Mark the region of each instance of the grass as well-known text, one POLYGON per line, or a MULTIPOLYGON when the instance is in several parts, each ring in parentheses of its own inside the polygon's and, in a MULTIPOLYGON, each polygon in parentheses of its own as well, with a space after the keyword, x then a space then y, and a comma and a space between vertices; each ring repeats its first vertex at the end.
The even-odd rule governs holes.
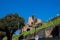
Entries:
MULTIPOLYGON (((36 27, 36 31, 40 30, 44 28, 48 28, 47 27, 55 25, 60 24, 60 18, 55 19, 54 21, 46 22, 41 26, 37 28, 36 27)), ((33 30, 23 32, 23 33, 19 35, 19 36, 23 35, 24 37, 30 34, 33 34, 35 31, 35 29, 31 29, 33 30)), ((18 38, 16 35, 15 38, 18 38)), ((14 38, 13 37, 13 39, 14 39, 14 38)))
MULTIPOLYGON (((60 24, 60 18, 58 18, 52 21, 43 23, 43 25, 37 28, 36 27, 36 31, 40 30, 44 28, 46 28, 50 26, 56 25, 60 24)), ((13 36, 13 39, 11 40, 17 40, 19 36, 23 35, 24 37, 30 34, 33 34, 35 31, 34 27, 32 30, 23 32, 22 34, 17 35, 13 36)))
MULTIPOLYGON (((43 25, 37 28, 36 27, 36 31, 40 30, 44 28, 46 28, 50 26, 60 24, 60 18, 56 19, 56 20, 44 23, 43 25)), ((35 31, 35 29, 32 30, 23 32, 23 33, 19 35, 21 36, 22 34, 25 38, 26 35, 33 34, 35 31)))

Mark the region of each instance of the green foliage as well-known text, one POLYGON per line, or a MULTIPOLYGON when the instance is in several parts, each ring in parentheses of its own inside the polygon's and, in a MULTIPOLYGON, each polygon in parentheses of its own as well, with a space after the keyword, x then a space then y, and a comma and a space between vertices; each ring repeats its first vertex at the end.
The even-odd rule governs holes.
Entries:
MULTIPOLYGON (((58 18, 55 19, 55 20, 43 23, 43 25, 37 28, 36 27, 36 31, 40 30, 44 28, 46 28, 50 26, 56 25, 60 24, 60 17, 58 18)), ((35 31, 35 29, 33 29, 29 31, 26 31, 19 35, 22 36, 20 35, 26 36, 30 34, 33 34, 35 31)))
MULTIPOLYGON (((46 22, 41 26, 37 28, 36 27, 36 31, 40 30, 44 28, 46 28, 50 26, 56 25, 60 24, 60 18, 55 19, 54 21, 46 22)), ((35 31, 35 29, 31 29, 33 30, 22 32, 24 33, 20 34, 21 37, 21 35, 25 36, 31 34, 33 34, 35 31)), ((19 35, 15 36, 14 35, 13 40, 17 40, 19 36, 17 36, 19 35)))
MULTIPOLYGON (((0 31, 1 31, 5 32, 7 37, 11 38, 16 31, 16 30, 21 29, 24 25, 24 19, 17 14, 9 14, 4 17, 0 19, 0 31), (18 26, 19 26, 19 27, 18 28, 18 26)), ((12 39, 7 39, 10 40, 12 39)))
MULTIPOLYGON (((60 16, 59 16, 54 19, 47 22, 44 22, 43 25, 37 28, 36 27, 36 31, 46 28, 50 26, 54 26, 60 24, 60 16)), ((19 36, 19 35, 22 36, 20 35, 26 36, 30 34, 33 34, 35 31, 34 27, 32 30, 23 32, 24 33, 17 35, 13 36, 13 40, 17 40, 19 36)))
POLYGON ((18 14, 9 14, 4 17, 5 18, 0 19, 0 27, 4 28, 2 27, 8 27, 8 29, 11 28, 9 29, 16 28, 18 25, 18 21, 21 26, 21 24, 24 25, 24 20, 21 16, 20 18, 18 14))

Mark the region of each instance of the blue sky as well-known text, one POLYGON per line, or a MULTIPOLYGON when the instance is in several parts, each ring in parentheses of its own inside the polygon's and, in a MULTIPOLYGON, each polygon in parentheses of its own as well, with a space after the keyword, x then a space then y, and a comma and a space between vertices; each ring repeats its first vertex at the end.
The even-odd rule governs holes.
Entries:
POLYGON ((0 0, 0 18, 4 17, 6 14, 11 13, 18 13, 19 15, 20 16, 24 18, 26 23, 28 18, 28 17, 32 15, 35 15, 36 18, 39 18, 43 21, 45 21, 52 17, 53 17, 57 14, 60 14, 60 0, 0 0))

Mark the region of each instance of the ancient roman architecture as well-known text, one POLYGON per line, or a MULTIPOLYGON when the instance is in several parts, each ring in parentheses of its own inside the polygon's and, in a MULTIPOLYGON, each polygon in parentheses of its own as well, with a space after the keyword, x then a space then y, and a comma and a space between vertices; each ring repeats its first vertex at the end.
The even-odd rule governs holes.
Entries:
MULTIPOLYGON (((50 27, 42 29, 36 32, 39 37, 39 38, 47 38, 47 40, 51 40, 49 39, 50 37, 53 40, 54 39, 54 40, 58 40, 60 38, 60 25, 50 26, 50 27), (54 38, 55 38, 55 39, 54 38)), ((27 39, 34 39, 35 35, 34 35, 36 33, 28 35, 25 37, 25 40, 27 40, 27 39)))
POLYGON ((42 23, 40 19, 36 18, 33 16, 29 17, 28 20, 27 24, 25 24, 25 25, 22 29, 21 33, 25 31, 32 30, 32 28, 33 28, 37 25, 41 24, 42 23))
MULTIPOLYGON (((34 39, 35 35, 38 35, 39 36, 39 38, 48 38, 47 40, 51 40, 51 39, 49 39, 49 38, 52 38, 52 40, 57 40, 60 39, 60 21, 58 21, 59 23, 57 24, 57 23, 55 25, 51 25, 49 27, 46 28, 43 28, 43 29, 37 31, 35 30, 35 32, 33 34, 30 34, 24 37, 25 40, 27 40, 27 39, 34 39), (57 38, 57 39, 56 38, 57 38)), ((35 25, 42 23, 41 20, 37 19, 33 20, 32 17, 29 18, 31 20, 31 22, 28 20, 28 22, 27 25, 29 25, 29 26, 27 26, 25 24, 26 28, 23 30, 28 31, 26 30, 28 27, 30 30, 32 30, 32 28, 35 26, 32 26, 32 24, 35 25), (38 21, 37 21, 38 20, 38 21), (30 25, 29 25, 30 24, 30 25), (29 27, 30 27, 30 28, 29 27)), ((48 21, 49 23, 50 21, 54 21, 55 22, 54 20, 56 20, 57 18, 60 18, 60 16, 56 17, 48 21)), ((38 25, 41 26, 41 25, 38 25)), ((59 19, 60 20, 60 19, 59 19)), ((43 24, 42 24, 43 25, 43 24)), ((23 35, 22 35, 23 36, 23 35)))

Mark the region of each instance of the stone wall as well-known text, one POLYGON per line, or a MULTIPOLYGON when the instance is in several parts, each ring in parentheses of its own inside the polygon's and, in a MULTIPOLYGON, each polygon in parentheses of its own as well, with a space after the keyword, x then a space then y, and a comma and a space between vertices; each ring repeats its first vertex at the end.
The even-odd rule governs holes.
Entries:
POLYGON ((43 30, 39 30, 37 33, 38 36, 39 34, 39 38, 41 38, 45 37, 45 29, 41 29, 43 30))
POLYGON ((41 38, 45 37, 45 29, 41 29, 43 30, 40 30, 34 33, 35 34, 30 34, 25 37, 26 40, 29 39, 34 39, 36 34, 37 36, 38 34, 39 38, 41 38))
POLYGON ((27 40, 32 39, 34 39, 36 34, 40 37, 38 38, 59 38, 60 36, 60 25, 55 25, 57 26, 51 26, 47 28, 39 30, 40 31, 35 31, 35 33, 31 34, 28 35, 24 37, 25 40, 29 39, 27 40))
POLYGON ((48 37, 46 38, 51 37, 59 37, 60 35, 60 25, 55 25, 57 26, 52 26, 45 29, 45 37, 48 37))
POLYGON ((51 26, 45 29, 45 36, 46 38, 51 37, 52 37, 51 33, 55 26, 51 27, 53 26, 51 26))

